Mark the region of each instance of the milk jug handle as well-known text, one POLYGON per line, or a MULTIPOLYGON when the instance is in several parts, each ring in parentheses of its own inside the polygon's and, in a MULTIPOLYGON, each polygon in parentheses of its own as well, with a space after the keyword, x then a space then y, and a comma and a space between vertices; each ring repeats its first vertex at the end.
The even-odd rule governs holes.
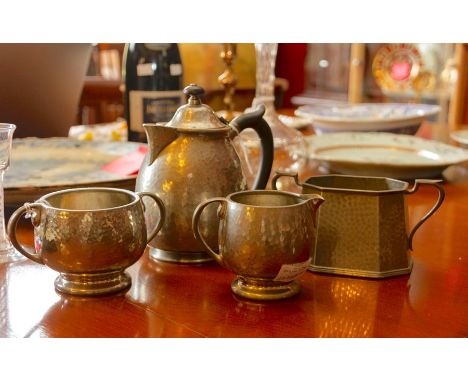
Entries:
POLYGON ((413 228, 410 233, 408 237, 408 247, 411 251, 413 248, 413 238, 415 233, 423 223, 437 211, 443 202, 445 197, 445 191, 441 184, 442 180, 436 180, 416 179, 413 188, 410 190, 406 190, 407 194, 412 194, 416 192, 421 184, 425 185, 429 185, 435 187, 438 191, 438 198, 435 204, 420 220, 413 228))
POLYGON ((252 128, 257 134, 259 136, 262 149, 262 156, 261 156, 259 169, 252 189, 264 189, 267 185, 272 167, 274 156, 274 144, 271 129, 267 122, 263 118, 265 111, 265 107, 261 104, 254 112, 247 113, 235 118, 230 124, 240 133, 247 128, 252 128))
POLYGON ((216 202, 220 203, 220 207, 218 210, 218 217, 222 220, 225 216, 227 204, 227 199, 220 197, 209 199, 202 203, 197 206, 194 212, 192 222, 192 229, 194 233, 195 238, 201 241, 209 253, 219 264, 223 266, 223 257, 221 253, 216 253, 209 245, 203 236, 200 229, 200 218, 202 213, 207 206, 212 203, 216 202))

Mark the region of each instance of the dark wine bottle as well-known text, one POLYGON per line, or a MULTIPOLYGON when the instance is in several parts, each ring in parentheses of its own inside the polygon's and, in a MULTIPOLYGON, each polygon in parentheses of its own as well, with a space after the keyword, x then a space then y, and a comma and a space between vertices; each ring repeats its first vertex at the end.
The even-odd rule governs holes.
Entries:
POLYGON ((123 77, 125 85, 124 100, 125 117, 128 125, 129 141, 135 141, 146 142, 146 135, 142 126, 143 123, 159 123, 169 121, 177 109, 185 100, 183 92, 183 70, 178 44, 151 43, 132 43, 125 46, 123 61, 123 77))

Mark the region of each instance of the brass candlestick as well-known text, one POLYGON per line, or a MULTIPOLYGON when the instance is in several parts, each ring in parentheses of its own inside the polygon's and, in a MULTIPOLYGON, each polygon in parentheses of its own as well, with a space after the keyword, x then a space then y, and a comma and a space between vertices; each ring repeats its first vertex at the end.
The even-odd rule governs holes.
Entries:
POLYGON ((222 113, 224 118, 228 121, 232 120, 234 116, 234 104, 233 99, 235 91, 235 86, 237 83, 237 77, 234 73, 232 66, 233 62, 236 57, 237 44, 233 43, 223 43, 223 50, 220 55, 223 60, 225 64, 225 70, 218 78, 219 83, 224 87, 225 91, 223 101, 226 109, 222 113))

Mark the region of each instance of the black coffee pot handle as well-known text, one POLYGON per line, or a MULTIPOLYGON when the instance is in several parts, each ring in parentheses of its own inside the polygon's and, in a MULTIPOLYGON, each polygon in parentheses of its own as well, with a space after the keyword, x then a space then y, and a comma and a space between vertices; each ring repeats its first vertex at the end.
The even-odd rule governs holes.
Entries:
POLYGON ((274 149, 273 138, 270 126, 268 124, 263 118, 265 111, 264 105, 260 105, 254 112, 246 113, 232 120, 231 124, 239 133, 248 128, 253 128, 260 138, 262 153, 259 169, 252 189, 264 189, 267 185, 272 167, 274 156, 274 149))

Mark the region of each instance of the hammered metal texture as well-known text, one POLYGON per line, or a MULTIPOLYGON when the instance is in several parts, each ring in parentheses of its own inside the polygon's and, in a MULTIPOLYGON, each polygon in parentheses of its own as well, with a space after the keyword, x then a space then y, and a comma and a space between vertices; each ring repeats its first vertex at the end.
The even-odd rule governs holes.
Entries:
MULTIPOLYGON (((145 158, 137 178, 136 191, 152 191, 162 199, 166 207, 166 217, 165 224, 150 245, 155 248, 166 251, 179 252, 187 252, 190 258, 190 252, 204 252, 204 247, 195 239, 192 229, 192 218, 194 210, 199 203, 216 196, 224 196, 233 192, 247 189, 247 184, 242 172, 240 160, 228 135, 230 129, 225 129, 219 132, 214 131, 210 134, 192 133, 179 133, 177 138, 161 151, 153 163, 149 164, 149 155, 145 158)), ((213 246, 217 246, 217 235, 216 228, 218 224, 215 206, 209 206, 207 212, 203 215, 201 224, 204 230, 209 231, 207 241, 213 246)), ((152 227, 159 218, 159 212, 154 202, 145 200, 147 223, 152 227)))
POLYGON ((67 211, 45 208, 41 214, 41 224, 35 228, 35 243, 36 249, 42 256, 46 265, 55 270, 62 273, 92 273, 124 269, 138 260, 146 246, 146 233, 144 217, 140 202, 131 207, 113 210, 87 212, 77 211, 67 211))
POLYGON ((42 263, 61 274, 55 282, 57 290, 67 293, 82 295, 97 295, 116 292, 130 286, 131 279, 123 271, 138 260, 146 249, 147 235, 142 199, 130 191, 100 188, 89 188, 55 192, 44 196, 36 202, 20 208, 13 214, 8 228, 15 245, 21 253, 35 261, 42 263), (31 253, 20 247, 13 232, 17 221, 25 211, 30 214, 34 229, 35 253, 31 253))
MULTIPOLYGON (((374 193, 365 191, 375 191, 378 186, 370 181, 367 190, 362 180, 356 184, 356 179, 341 177, 340 186, 348 189, 319 188, 313 187, 315 180, 311 177, 303 186, 303 193, 316 193, 322 195, 327 202, 321 207, 318 213, 318 229, 316 247, 311 266, 313 270, 335 273, 373 277, 381 277, 410 271, 410 262, 407 232, 407 214, 404 196, 408 183, 390 181, 381 186, 380 191, 396 191, 392 193, 374 193)), ((316 181, 320 184, 321 180, 316 181)))
POLYGON ((299 292, 299 284, 293 280, 307 270, 314 247, 316 234, 315 221, 317 209, 324 199, 317 195, 305 199, 295 194, 277 191, 245 191, 231 194, 226 198, 214 198, 200 204, 194 213, 193 226, 197 237, 205 244, 208 251, 221 265, 239 276, 230 286, 234 293, 243 297, 258 300, 274 300, 290 297, 299 292), (198 224, 204 208, 211 204, 220 203, 218 214, 220 218, 219 229, 219 253, 214 252, 204 239, 208 234, 207 228, 203 229, 198 224), (285 276, 286 268, 290 273, 285 276))
POLYGON ((220 242, 219 247, 225 266, 236 274, 249 278, 272 279, 276 277, 282 265, 306 262, 310 257, 315 239, 315 231, 313 223, 314 212, 309 203, 297 198, 290 196, 292 205, 285 206, 281 208, 272 208, 228 202, 226 217, 222 220, 220 228, 220 242))
POLYGON ((320 193, 327 201, 319 212, 319 229, 317 237, 317 246, 313 264, 319 266, 379 272, 408 267, 407 249, 407 240, 404 213, 404 204, 401 195, 372 196, 327 192, 320 193))

